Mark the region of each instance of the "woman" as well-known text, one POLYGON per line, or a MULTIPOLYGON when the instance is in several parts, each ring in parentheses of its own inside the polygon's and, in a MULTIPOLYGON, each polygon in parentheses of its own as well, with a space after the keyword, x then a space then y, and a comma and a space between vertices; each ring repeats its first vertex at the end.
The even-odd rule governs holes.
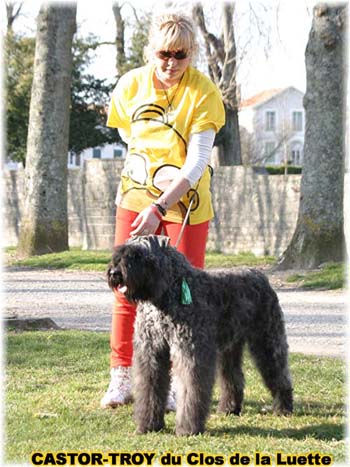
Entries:
MULTIPOLYGON (((215 134, 224 124, 224 109, 219 91, 210 79, 191 66, 198 48, 191 20, 182 14, 163 14, 154 21, 146 50, 148 62, 146 66, 130 71, 120 78, 111 98, 107 126, 118 128, 121 137, 128 143, 128 152, 116 200, 117 207, 115 245, 123 244, 132 235, 164 234, 170 237, 171 244, 176 246, 194 266, 203 268, 209 221, 213 215, 210 192, 210 171, 208 165, 215 134), (185 227, 181 233, 183 223, 185 227)), ((101 407, 112 407, 129 402, 131 397, 132 338, 136 307, 128 302, 121 292, 115 291, 115 302, 112 320, 111 345, 111 382, 107 392, 101 401, 101 407)), ((168 409, 174 409, 174 401, 168 398, 168 409)))

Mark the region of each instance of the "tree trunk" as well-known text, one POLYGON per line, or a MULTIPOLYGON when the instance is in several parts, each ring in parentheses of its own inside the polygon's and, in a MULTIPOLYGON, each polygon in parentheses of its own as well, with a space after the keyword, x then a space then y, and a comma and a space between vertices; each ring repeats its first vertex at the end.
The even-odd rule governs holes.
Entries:
POLYGON ((115 20, 116 30, 116 37, 115 41, 116 43, 116 62, 117 78, 120 78, 125 72, 126 57, 125 52, 125 23, 122 17, 121 13, 121 9, 123 5, 119 5, 119 2, 113 2, 112 9, 115 20))
POLYGON ((242 165, 241 152, 240 135, 239 131, 238 114, 237 108, 235 109, 225 105, 225 110, 226 122, 217 135, 215 143, 219 148, 218 152, 219 156, 218 162, 220 166, 242 165))
POLYGON ((70 95, 72 64, 72 41, 76 26, 76 4, 52 4, 43 4, 40 9, 38 17, 33 81, 31 97, 25 176, 26 189, 24 214, 21 225, 18 251, 24 256, 68 250, 67 186, 67 167, 70 95))
POLYGON ((314 7, 313 20, 305 55, 307 78, 307 88, 304 100, 306 118, 304 160, 301 185, 301 193, 299 211, 296 229, 290 244, 280 260, 279 269, 300 268, 314 268, 325 262, 332 261, 340 261, 344 260, 345 246, 343 210, 344 186, 344 143, 346 62, 345 58, 346 40, 346 7, 344 3, 336 5, 319 4, 314 7))
POLYGON ((222 18, 223 32, 222 39, 207 31, 202 4, 198 3, 195 4, 192 11, 193 16, 201 32, 204 39, 210 77, 216 84, 221 92, 225 108, 226 116, 226 120, 225 124, 216 137, 215 144, 218 147, 216 163, 220 165, 242 165, 238 113, 237 88, 236 82, 237 60, 233 20, 234 7, 234 3, 224 2, 222 5, 222 18))

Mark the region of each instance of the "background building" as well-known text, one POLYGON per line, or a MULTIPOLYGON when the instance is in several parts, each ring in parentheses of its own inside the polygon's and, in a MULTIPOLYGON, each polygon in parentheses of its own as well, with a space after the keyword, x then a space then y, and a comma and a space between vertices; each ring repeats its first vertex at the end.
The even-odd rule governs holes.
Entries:
POLYGON ((305 119, 305 114, 303 106, 303 100, 304 94, 292 86, 287 88, 267 90, 241 102, 239 114, 239 121, 241 133, 242 155, 244 163, 258 165, 277 165, 282 164, 303 165, 303 154, 305 119))
POLYGON ((107 144, 103 146, 91 148, 86 149, 79 154, 75 154, 71 152, 68 153, 68 168, 82 168, 84 160, 97 159, 124 159, 126 155, 126 147, 118 143, 113 144, 107 144))

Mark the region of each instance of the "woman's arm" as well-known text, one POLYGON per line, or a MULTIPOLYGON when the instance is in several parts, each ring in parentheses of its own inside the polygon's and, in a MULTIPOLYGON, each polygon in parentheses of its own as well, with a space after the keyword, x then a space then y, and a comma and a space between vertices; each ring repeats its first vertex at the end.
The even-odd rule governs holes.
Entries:
MULTIPOLYGON (((191 135, 187 153, 186 161, 179 174, 171 183, 160 197, 157 202, 165 211, 181 199, 188 191, 201 177, 210 160, 210 156, 215 136, 214 128, 202 132, 191 135)), ((150 206, 139 214, 132 225, 135 229, 131 233, 131 235, 153 234, 157 229, 160 221, 158 216, 150 206)))

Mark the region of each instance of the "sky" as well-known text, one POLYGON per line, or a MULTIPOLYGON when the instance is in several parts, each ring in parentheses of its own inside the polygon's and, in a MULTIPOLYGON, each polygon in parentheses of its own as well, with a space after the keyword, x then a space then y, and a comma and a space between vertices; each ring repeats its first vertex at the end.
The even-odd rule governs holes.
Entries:
MULTIPOLYGON (((239 65, 238 79, 243 97, 247 98, 266 89, 294 86, 302 91, 306 89, 304 54, 312 19, 312 7, 316 2, 312 0, 245 0, 236 0, 236 40, 238 48, 242 50, 243 45, 249 42, 251 46, 239 65), (254 25, 258 21, 263 32, 269 30, 269 44, 266 38, 257 34, 257 29, 254 25), (251 7, 249 11, 247 4, 251 7)), ((78 0, 77 7, 78 34, 85 36, 91 33, 98 37, 103 41, 113 41, 115 34, 115 25, 111 7, 112 1, 104 0, 94 1, 78 0)), ((107 80, 112 82, 115 71, 115 47, 106 45, 99 48, 97 56, 89 71, 98 78, 107 80)), ((35 35, 35 21, 41 2, 37 0, 24 0, 21 17, 15 22, 15 31, 35 35)), ((122 13, 131 18, 132 12, 131 4, 137 11, 151 11, 157 13, 163 8, 164 2, 156 1, 132 0, 124 3, 122 13)), ((212 2, 203 2, 208 23, 208 29, 215 33, 220 27, 219 8, 211 8, 212 2)), ((190 12, 191 2, 177 2, 179 10, 190 12)), ((5 18, 5 2, 2 2, 1 18, 5 18)))

